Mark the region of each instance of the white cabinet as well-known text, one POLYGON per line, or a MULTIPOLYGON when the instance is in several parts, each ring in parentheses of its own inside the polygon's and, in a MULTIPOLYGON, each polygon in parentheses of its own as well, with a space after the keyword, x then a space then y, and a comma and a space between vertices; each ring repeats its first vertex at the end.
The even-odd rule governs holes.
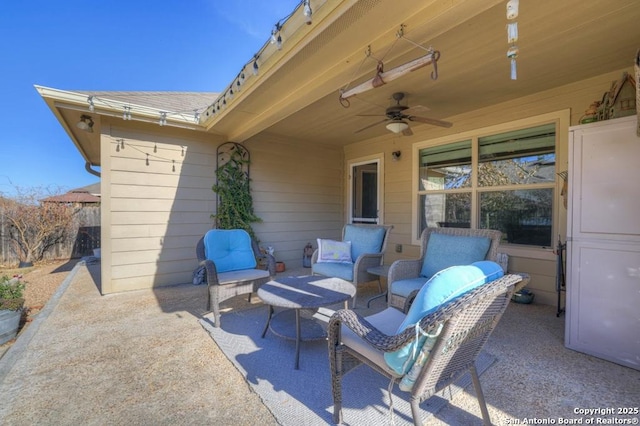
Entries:
POLYGON ((569 348, 618 363, 636 369, 640 369, 640 139, 636 134, 637 116, 571 127, 569 138, 569 187, 567 251, 567 291, 565 345, 569 348))

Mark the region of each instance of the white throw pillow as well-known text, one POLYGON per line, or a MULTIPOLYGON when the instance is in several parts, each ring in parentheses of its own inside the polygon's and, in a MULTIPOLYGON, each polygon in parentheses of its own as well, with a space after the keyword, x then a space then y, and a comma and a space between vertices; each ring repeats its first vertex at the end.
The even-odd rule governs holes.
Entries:
POLYGON ((318 245, 318 263, 352 263, 351 250, 351 242, 349 241, 344 242, 327 239, 317 239, 318 245))

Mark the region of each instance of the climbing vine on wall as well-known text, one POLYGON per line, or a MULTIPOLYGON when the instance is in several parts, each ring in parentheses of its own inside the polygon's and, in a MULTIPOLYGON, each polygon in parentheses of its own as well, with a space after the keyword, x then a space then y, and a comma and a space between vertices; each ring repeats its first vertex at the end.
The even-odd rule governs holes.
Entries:
POLYGON ((250 177, 249 172, 250 158, 248 150, 243 146, 233 142, 229 142, 218 147, 217 156, 216 182, 211 189, 217 194, 217 206, 216 213, 212 215, 218 229, 245 229, 252 238, 256 239, 251 223, 262 222, 259 217, 255 215, 250 187, 250 177))

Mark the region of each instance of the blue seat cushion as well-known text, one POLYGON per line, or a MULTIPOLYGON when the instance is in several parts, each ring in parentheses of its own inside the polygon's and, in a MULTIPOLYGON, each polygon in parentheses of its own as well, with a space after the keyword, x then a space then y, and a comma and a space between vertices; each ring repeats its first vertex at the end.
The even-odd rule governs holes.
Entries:
POLYGON ((406 298, 415 290, 419 290, 428 280, 427 278, 423 277, 416 277, 418 278, 413 278, 394 281, 391 285, 391 289, 390 293, 396 295, 406 298))
POLYGON ((366 227, 347 224, 345 227, 343 241, 351 241, 351 256, 354 261, 362 254, 373 253, 380 253, 386 232, 385 227, 366 227))
POLYGON ((312 265, 312 274, 321 275, 329 277, 334 277, 343 279, 352 282, 354 273, 354 264, 338 263, 330 263, 326 262, 324 263, 316 263, 312 265))
POLYGON ((456 236, 437 233, 432 233, 428 238, 427 248, 420 275, 429 278, 433 276, 438 272, 449 267, 457 265, 468 265, 474 262, 484 260, 490 247, 491 240, 487 237, 461 236, 456 236))
POLYGON ((257 264, 253 250, 250 236, 246 231, 239 229, 229 230, 211 229, 204 236, 205 254, 206 258, 214 262, 218 273, 226 272, 230 271, 256 268, 257 264))
MULTIPOLYGON (((419 291, 404 320, 398 328, 397 333, 402 333, 407 327, 415 327, 423 317, 437 310, 440 306, 457 298, 479 286, 503 276, 504 272, 499 264, 491 261, 481 261, 468 265, 458 265, 443 270, 435 274, 419 291)), ((410 369, 418 355, 426 338, 423 334, 420 337, 396 351, 385 353, 384 357, 389 367, 399 374, 404 374, 410 369)))

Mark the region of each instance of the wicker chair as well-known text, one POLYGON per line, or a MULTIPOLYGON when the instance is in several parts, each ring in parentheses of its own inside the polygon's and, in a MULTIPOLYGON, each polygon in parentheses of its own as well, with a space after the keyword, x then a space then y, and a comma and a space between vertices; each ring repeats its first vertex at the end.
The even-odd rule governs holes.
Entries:
MULTIPOLYGON (((388 300, 389 305, 401 310, 406 313, 413 299, 418 292, 422 284, 428 280, 428 276, 424 278, 423 282, 416 280, 413 290, 404 295, 393 292, 393 283, 397 281, 409 279, 415 279, 419 277, 427 251, 430 237, 435 233, 453 236, 472 237, 486 237, 490 239, 490 245, 484 260, 489 260, 496 261, 497 253, 501 238, 501 232, 496 230, 459 228, 439 228, 429 227, 422 232, 421 239, 420 259, 403 259, 395 261, 390 267, 387 278, 389 295, 388 300)), ((450 266, 456 265, 455 259, 451 259, 450 266)))
MULTIPOLYGON (((370 268, 382 265, 384 253, 386 249, 388 238, 393 225, 348 224, 343 227, 342 234, 342 241, 346 241, 345 236, 348 240, 350 234, 363 235, 365 238, 383 231, 381 242, 375 237, 370 241, 362 242, 356 241, 352 241, 352 253, 359 252, 353 255, 353 259, 351 264, 338 264, 318 263, 318 250, 316 249, 311 257, 312 275, 320 275, 344 279, 353 283, 357 287, 361 284, 375 280, 377 280, 380 292, 382 292, 381 284, 377 276, 371 274, 366 271, 370 268), (375 247, 375 251, 371 248, 367 247, 368 243, 375 247)), ((356 306, 357 292, 353 299, 353 307, 356 306)))
MULTIPOLYGON (((255 240, 249 238, 245 239, 251 247, 244 247, 252 251, 257 263, 261 259, 266 261, 266 270, 256 268, 218 272, 215 259, 207 259, 205 245, 207 234, 198 241, 196 248, 196 253, 199 265, 205 267, 208 288, 207 297, 207 311, 213 311, 216 327, 220 326, 220 302, 242 294, 248 294, 248 300, 251 301, 251 294, 257 291, 261 285, 276 277, 276 260, 271 254, 261 252, 255 240)), ((221 230, 211 230, 206 234, 213 232, 221 232, 221 230)))
MULTIPOLYGON (((481 286, 450 302, 443 305, 434 312, 423 317, 418 324, 424 332, 432 332, 443 324, 440 334, 426 362, 416 377, 414 386, 409 395, 414 425, 422 425, 419 404, 458 379, 466 372, 470 372, 485 425, 491 424, 483 393, 475 366, 475 360, 504 312, 512 296, 515 284, 523 278, 518 275, 507 275, 481 286)), ((372 322, 351 310, 340 310, 333 314, 329 322, 328 337, 332 389, 334 404, 333 421, 337 424, 342 423, 342 377, 359 364, 366 364, 381 374, 393 380, 402 378, 385 364, 383 354, 395 351, 416 339, 416 332, 412 326, 397 335, 387 335, 378 329, 386 325, 379 317, 376 325, 375 316, 369 317, 372 322), (354 333, 359 344, 344 344, 341 335, 347 328, 354 333)))

